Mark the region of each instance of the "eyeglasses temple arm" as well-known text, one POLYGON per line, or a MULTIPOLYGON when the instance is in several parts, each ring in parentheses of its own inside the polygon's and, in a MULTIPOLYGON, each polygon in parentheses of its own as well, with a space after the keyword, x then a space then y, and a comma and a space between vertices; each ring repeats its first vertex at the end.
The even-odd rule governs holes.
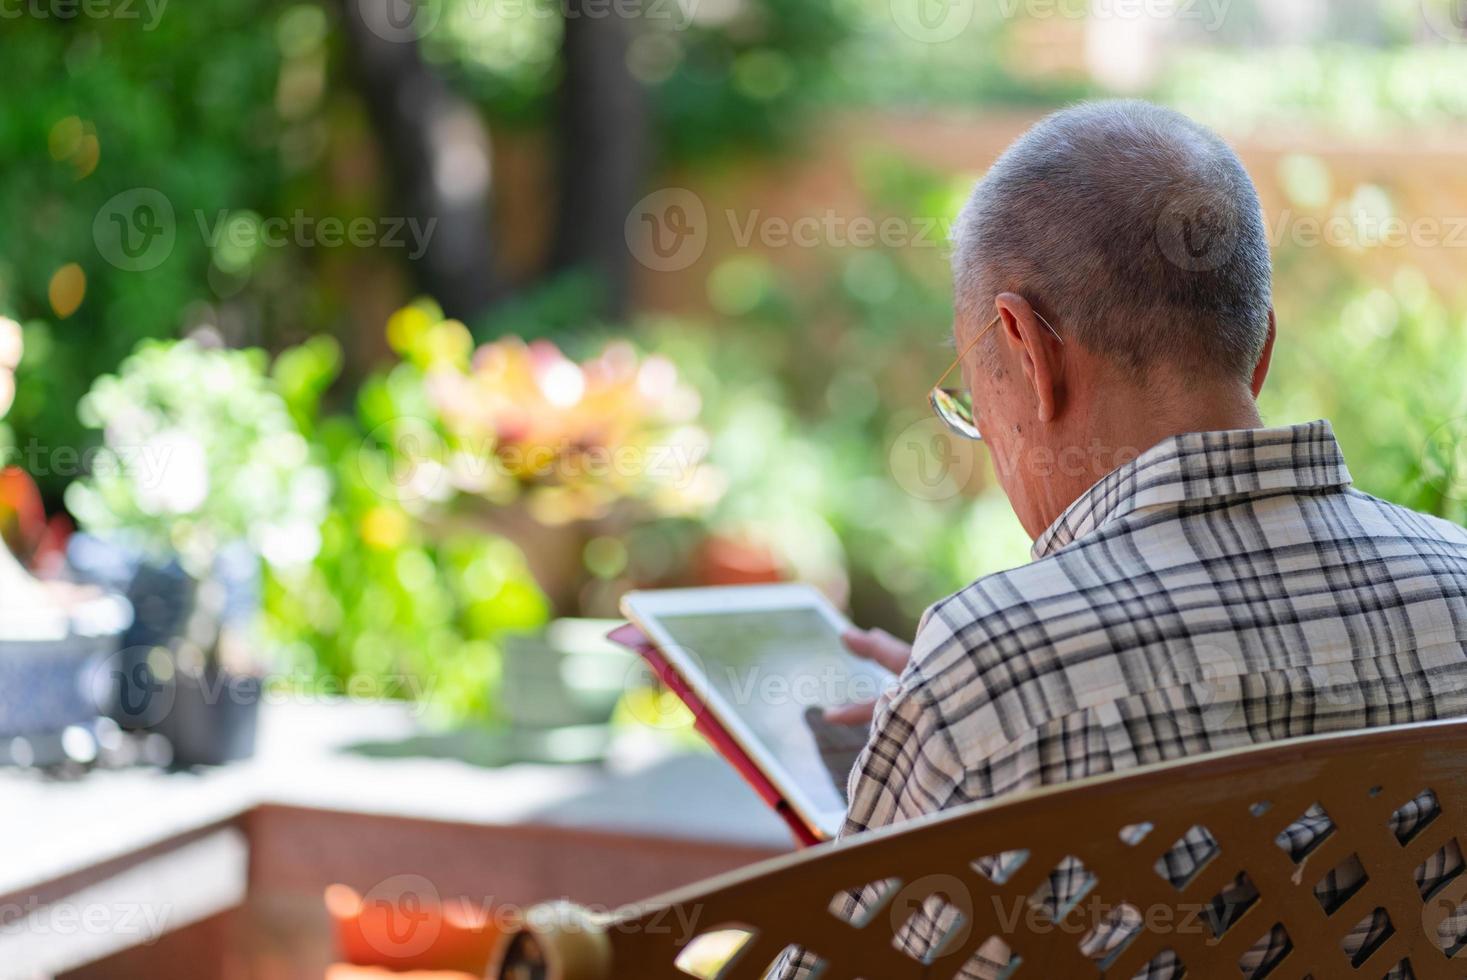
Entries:
MULTIPOLYGON (((961 361, 978 343, 984 336, 1000 322, 1002 314, 998 314, 983 328, 974 337, 957 355, 952 363, 943 373, 936 383, 935 387, 940 387, 961 361)), ((1059 343, 1064 344, 1063 339, 1045 317, 1036 309, 1032 310, 1059 343)))
POLYGON ((981 329, 967 345, 959 351, 954 360, 938 379, 934 387, 941 387, 943 383, 953 371, 978 343, 999 321, 1001 317, 997 315, 985 327, 981 329))

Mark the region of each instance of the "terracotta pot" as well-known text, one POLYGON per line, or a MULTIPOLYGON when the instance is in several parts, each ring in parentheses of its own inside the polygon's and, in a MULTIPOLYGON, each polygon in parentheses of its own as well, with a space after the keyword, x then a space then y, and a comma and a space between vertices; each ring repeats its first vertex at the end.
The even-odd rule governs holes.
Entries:
POLYGON ((387 968, 396 971, 421 970, 456 971, 483 976, 499 934, 494 919, 482 906, 458 899, 439 900, 437 896, 410 890, 378 895, 375 890, 364 897, 349 886, 338 884, 327 887, 324 897, 339 957, 350 965, 387 968))
POLYGON ((695 572, 697 583, 701 585, 748 585, 777 583, 783 581, 785 577, 777 556, 765 545, 720 535, 710 537, 701 544, 696 555, 695 572))

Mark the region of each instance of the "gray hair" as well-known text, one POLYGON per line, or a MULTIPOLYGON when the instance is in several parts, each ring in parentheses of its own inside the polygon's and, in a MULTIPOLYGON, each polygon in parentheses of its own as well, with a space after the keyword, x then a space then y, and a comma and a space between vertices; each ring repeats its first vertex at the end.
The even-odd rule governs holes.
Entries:
POLYGON ((1161 362, 1194 376, 1250 376, 1265 343, 1271 296, 1270 254, 1257 192, 1235 153, 1214 133, 1177 112, 1140 101, 1103 101, 1077 105, 1045 117, 1011 145, 976 186, 953 231, 956 303, 960 313, 991 317, 993 297, 1006 290, 1024 295, 1065 336, 1140 373, 1161 362))

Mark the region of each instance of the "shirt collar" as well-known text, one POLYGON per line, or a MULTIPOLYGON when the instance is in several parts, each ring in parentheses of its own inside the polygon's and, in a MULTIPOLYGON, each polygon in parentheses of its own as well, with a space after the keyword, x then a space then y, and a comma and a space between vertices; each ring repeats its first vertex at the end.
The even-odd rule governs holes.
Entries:
POLYGON ((1107 523, 1143 507, 1270 491, 1349 485, 1352 481, 1329 421, 1319 420, 1289 427, 1193 432, 1169 437, 1106 475, 1078 498, 1035 540, 1030 555, 1038 561, 1107 523))

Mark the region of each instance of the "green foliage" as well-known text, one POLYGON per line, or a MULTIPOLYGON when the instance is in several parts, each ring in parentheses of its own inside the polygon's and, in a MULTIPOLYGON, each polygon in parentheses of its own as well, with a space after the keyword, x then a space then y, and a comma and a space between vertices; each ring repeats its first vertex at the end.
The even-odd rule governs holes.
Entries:
POLYGON ((274 576, 265 585, 266 632, 294 668, 307 676, 330 678, 352 690, 390 697, 420 696, 443 718, 481 720, 495 718, 500 639, 507 630, 533 630, 546 620, 546 605, 516 546, 496 535, 470 529, 438 533, 382 492, 380 479, 397 464, 352 419, 336 416, 318 424, 318 439, 337 484, 334 505, 322 527, 320 553, 310 566, 274 576))
POLYGON ((757 0, 739 8, 730 23, 706 24, 695 19, 684 31, 663 31, 640 42, 644 75, 656 81, 655 104, 662 150, 670 159, 711 159, 715 153, 773 149, 789 144, 807 120, 810 103, 822 91, 834 67, 837 47, 850 30, 844 11, 830 0, 757 0))
POLYGON ((1271 423, 1284 424, 1322 417, 1331 419, 1358 488, 1388 500, 1461 523, 1467 523, 1467 473, 1444 469, 1443 464, 1467 446, 1467 315, 1448 308, 1415 268, 1401 268, 1386 288, 1355 281, 1311 303, 1303 297, 1288 298, 1282 316, 1277 352, 1260 404, 1271 423))
MULTIPOLYGON (((826 248, 818 271, 785 272, 777 255, 739 254, 712 271, 708 285, 711 304, 725 316, 716 326, 664 321, 643 327, 650 344, 674 357, 704 396, 706 422, 714 434, 711 460, 730 481, 711 528, 760 540, 781 556, 796 575, 817 581, 850 582, 854 619, 909 633, 924 606, 984 574, 1026 561, 1028 541, 992 478, 985 449, 951 459, 951 476, 929 484, 912 468, 936 461, 940 451, 930 452, 926 389, 950 362, 950 291, 945 248, 826 248)), ((1338 249, 1289 247, 1276 255, 1280 334, 1262 404, 1267 424, 1284 425, 1326 416, 1333 421, 1358 487, 1392 501, 1463 523, 1467 510, 1467 315, 1431 289, 1419 270, 1402 266, 1383 286, 1372 283, 1355 256, 1338 249)), ((860 161, 874 218, 947 219, 954 215, 970 181, 937 175, 880 154, 860 161)), ((1293 184, 1329 202, 1328 183, 1313 160, 1292 160, 1293 184)))
POLYGON ((425 519, 426 501, 406 492, 397 475, 405 464, 395 426, 404 417, 426 418, 427 407, 419 374, 412 368, 374 377, 363 387, 355 416, 320 416, 319 407, 340 366, 340 352, 334 341, 319 337, 283 353, 274 365, 275 383, 333 477, 333 506, 321 525, 319 552, 309 565, 279 570, 265 582, 265 632, 295 672, 375 696, 420 698, 444 719, 495 718, 500 640, 506 632, 536 629, 547 619, 547 604, 514 544, 481 528, 438 526, 425 519))
POLYGON ((1406 126, 1428 128, 1459 123, 1467 116, 1467 87, 1461 83, 1467 68, 1467 50, 1462 45, 1410 46, 1378 49, 1343 44, 1317 47, 1202 51, 1191 53, 1159 84, 1158 97, 1195 118, 1233 132, 1261 126, 1304 126, 1364 135, 1382 135, 1406 126))
POLYGON ((848 18, 849 30, 829 58, 830 70, 821 87, 826 103, 840 107, 855 105, 886 106, 908 111, 913 106, 972 106, 1055 107, 1098 92, 1078 64, 1061 73, 1035 72, 1024 62, 1029 55, 1020 37, 1026 27, 1040 26, 1050 35, 1071 33, 1080 26, 1071 18, 1052 14, 1039 26, 1022 16, 1027 4, 975 4, 923 7, 917 4, 895 4, 888 0, 846 0, 838 6, 848 18))
MULTIPOLYGON (((700 16, 700 4, 671 0, 643 0, 599 7, 603 10, 635 10, 627 62, 634 76, 648 86, 656 128, 656 145, 667 160, 711 160, 717 153, 766 151, 786 145, 798 131, 835 69, 835 49, 848 34, 848 12, 831 0, 753 0, 726 8, 730 16, 700 16)), ((568 5, 547 0, 527 0, 499 5, 469 0, 442 0, 437 27, 424 38, 427 52, 495 122, 521 126, 542 123, 549 117, 560 74, 558 55, 563 26, 559 12, 568 5)))
POLYGON ((896 247, 828 247, 819 254, 820 271, 786 271, 776 256, 743 253, 714 268, 709 278, 710 303, 725 316, 716 327, 664 321, 645 326, 648 343, 677 361, 703 396, 705 421, 713 434, 711 461, 729 481, 711 528, 770 548, 797 577, 851 589, 853 618, 909 634, 926 605, 977 577, 1025 561, 1028 541, 988 471, 983 450, 943 440, 936 446, 926 391, 954 357, 950 344, 951 302, 945 230, 965 196, 970 181, 933 173, 881 153, 855 161, 867 189, 870 217, 878 224, 890 218, 905 232, 896 247), (936 467, 930 481, 917 473, 922 466, 936 467))
MULTIPOLYGON (((154 23, 141 3, 133 7, 140 19, 80 17, 69 19, 7 18, 0 34, 0 59, 9 81, 0 127, 0 158, 6 161, 5 180, 0 183, 0 309, 27 324, 28 353, 10 423, 21 445, 33 439, 46 449, 84 445, 74 406, 95 376, 113 369, 141 338, 174 335, 189 305, 211 296, 208 247, 196 229, 193 214, 272 198, 283 180, 276 147, 282 130, 271 109, 280 59, 271 14, 280 5, 239 0, 216 0, 207 4, 170 4, 154 23), (177 239, 167 260, 147 271, 127 272, 107 264, 93 240, 93 221, 115 194, 139 187, 154 188, 171 202, 177 225, 177 239), (66 263, 79 263, 87 279, 86 298, 76 313, 62 319, 51 307, 46 291, 53 274, 66 263)), ((39 474, 42 483, 53 495, 61 489, 63 474, 39 474)))
POLYGON ((265 379, 263 351, 204 349, 191 342, 146 342, 126 359, 117 375, 101 375, 78 406, 84 424, 103 432, 103 445, 91 460, 90 474, 67 487, 66 504, 84 529, 103 536, 121 535, 160 558, 177 553, 191 574, 207 576, 221 547, 247 540, 272 566, 311 561, 330 491, 325 473, 311 463, 310 450, 285 404, 265 379))
MULTIPOLYGON (((11 82, 0 118, 0 312, 24 323, 25 353, 9 418, 17 448, 79 451, 88 425, 103 434, 98 468, 66 496, 86 527, 127 531, 200 560, 218 542, 247 535, 263 552, 315 556, 270 570, 265 585, 265 632, 303 671, 391 696, 432 685, 427 696, 451 717, 491 717, 502 635, 542 624, 549 608, 518 547, 481 522, 445 519, 441 500, 404 492, 403 474, 419 462, 406 450, 434 417, 419 367, 375 368, 378 311, 359 267, 332 266, 330 248, 268 248, 209 240, 214 223, 247 231, 296 209, 349 220, 387 196, 358 103, 340 68, 340 6, 311 0, 214 0, 169 4, 160 20, 7 18, 0 34, 0 59, 11 82), (99 252, 94 225, 110 198, 138 187, 159 191, 174 212, 175 244, 155 267, 128 272, 99 252), (210 322, 230 344, 270 346, 335 331, 352 339, 348 357, 325 335, 283 351, 266 377, 264 355, 145 344, 210 322), (194 475, 150 484, 124 463, 151 448, 194 475), (73 262, 86 278, 76 312, 47 295, 55 272, 73 262)), ((711 323, 649 322, 636 330, 644 347, 668 354, 701 394, 714 465, 727 482, 717 512, 601 529, 577 557, 610 597, 627 583, 686 581, 709 534, 759 542, 800 577, 850 587, 855 619, 908 632, 924 605, 980 575, 1024 560, 1027 542, 978 451, 933 484, 915 473, 930 430, 924 392, 949 361, 950 290, 940 223, 954 215, 970 177, 932 174, 884 155, 855 160, 874 219, 934 221, 921 240, 903 247, 830 247, 811 268, 750 249, 718 265, 707 281, 711 323)), ((760 0, 718 5, 646 1, 628 64, 650 87, 659 159, 716 166, 793 144, 816 111, 859 106, 1051 106, 1094 91, 1082 74, 1035 77, 1024 63, 1026 20, 978 3, 960 36, 928 43, 903 32, 890 0, 760 0)), ((1277 255, 1281 337, 1263 407, 1273 423, 1332 417, 1362 489, 1462 522, 1462 474, 1447 472, 1467 410, 1467 322, 1408 268, 1377 283, 1326 248, 1277 255)), ((1378 45, 1190 51, 1156 89, 1162 98, 1225 127, 1283 122, 1378 133, 1403 123, 1430 128, 1467 116, 1461 45, 1401 46, 1419 23, 1418 0, 1395 0, 1378 45)), ((560 3, 441 0, 441 21, 424 41, 424 54, 479 105, 493 126, 546 124, 559 78, 560 3)), ((496 310, 479 336, 576 337, 587 355, 613 326, 586 326, 595 303, 588 280, 569 275, 496 310)), ((1322 160, 1287 158, 1283 186, 1302 209, 1331 204, 1330 174, 1322 160)), ((36 474, 54 501, 70 475, 55 468, 36 474)), ((1228 24, 1245 31, 1263 22, 1243 11, 1228 24)))

